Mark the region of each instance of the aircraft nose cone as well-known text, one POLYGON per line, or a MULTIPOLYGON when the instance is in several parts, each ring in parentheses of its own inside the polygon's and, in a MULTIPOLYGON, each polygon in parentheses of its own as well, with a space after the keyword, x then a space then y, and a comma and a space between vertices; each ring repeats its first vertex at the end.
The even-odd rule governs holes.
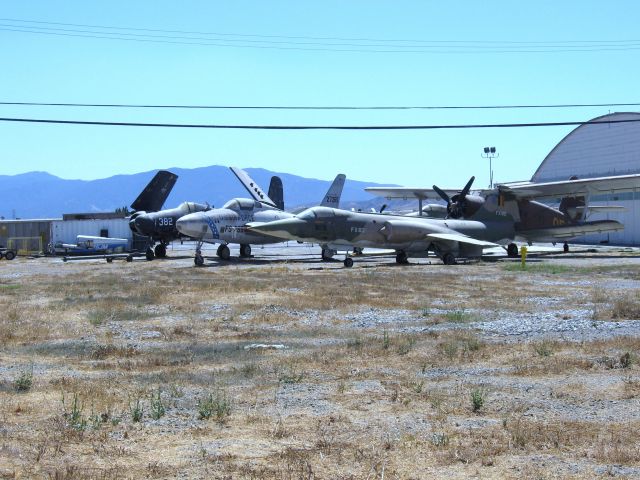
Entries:
POLYGON ((142 215, 137 217, 133 220, 136 231, 142 235, 148 236, 152 234, 154 229, 154 221, 150 218, 145 215, 142 215))
POLYGON ((200 237, 203 232, 202 226, 206 224, 198 218, 196 218, 191 215, 186 216, 178 219, 176 223, 176 227, 178 231, 182 234, 186 236, 193 237, 200 237))
POLYGON ((286 219, 263 223, 254 222, 253 224, 249 223, 250 230, 256 231, 256 232, 281 238, 286 239, 297 239, 301 237, 301 227, 304 226, 304 222, 295 218, 290 219, 286 219))

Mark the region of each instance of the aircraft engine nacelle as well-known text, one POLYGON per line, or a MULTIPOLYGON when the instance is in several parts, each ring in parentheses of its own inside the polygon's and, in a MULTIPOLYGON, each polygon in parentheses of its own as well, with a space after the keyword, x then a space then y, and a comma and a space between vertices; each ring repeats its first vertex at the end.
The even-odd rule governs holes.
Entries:
POLYGON ((386 221, 383 226, 379 231, 385 238, 387 242, 402 243, 424 240, 427 234, 432 233, 432 229, 429 229, 413 221, 394 220, 392 221, 386 221))
POLYGON ((139 211, 134 213, 130 216, 129 222, 129 226, 132 231, 132 232, 137 233, 139 233, 138 232, 135 225, 135 220, 138 216, 146 214, 147 213, 143 211, 139 211))

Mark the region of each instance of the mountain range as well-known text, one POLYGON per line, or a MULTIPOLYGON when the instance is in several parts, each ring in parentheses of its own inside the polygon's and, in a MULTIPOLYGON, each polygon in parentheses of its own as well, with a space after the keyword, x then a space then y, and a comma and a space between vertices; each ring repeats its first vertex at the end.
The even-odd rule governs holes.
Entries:
MULTIPOLYGON (((45 172, 32 172, 9 176, 0 174, 0 217, 8 218, 59 218, 65 213, 108 212, 120 207, 129 206, 156 172, 149 171, 128 175, 118 175, 98 180, 70 180, 60 178, 45 172)), ((219 208, 228 200, 235 197, 248 197, 247 193, 229 169, 223 166, 210 166, 193 169, 173 168, 167 169, 180 176, 164 207, 171 208, 184 201, 206 202, 219 208)), ((266 192, 272 175, 277 175, 283 180, 285 205, 286 209, 317 204, 323 197, 331 181, 312 179, 284 173, 255 168, 246 168, 249 174, 266 192)), ((364 187, 383 185, 346 179, 341 204, 341 208, 379 208, 385 201, 364 191, 364 187)))

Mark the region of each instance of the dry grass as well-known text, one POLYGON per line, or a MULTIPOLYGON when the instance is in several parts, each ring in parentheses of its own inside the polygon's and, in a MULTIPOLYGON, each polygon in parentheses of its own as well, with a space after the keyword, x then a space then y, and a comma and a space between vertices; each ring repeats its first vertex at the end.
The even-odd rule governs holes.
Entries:
MULTIPOLYGON (((549 337, 506 342, 489 338, 472 329, 485 311, 529 312, 534 299, 554 298, 569 303, 585 293, 573 286, 546 288, 547 279, 580 273, 542 267, 513 273, 495 264, 460 267, 457 272, 433 267, 310 270, 290 265, 193 269, 189 263, 134 263, 114 267, 100 264, 70 265, 65 275, 41 273, 29 275, 26 263, 23 277, 0 286, 0 477, 89 478, 172 478, 181 475, 206 478, 467 478, 471 476, 510 478, 521 476, 591 478, 598 465, 640 468, 638 410, 640 337, 578 342, 549 337), (346 317, 370 311, 408 311, 409 321, 358 324, 346 317), (597 403, 604 419, 574 418, 574 411, 597 403), (33 371, 30 389, 17 392, 14 380, 26 370, 33 371), (616 413, 608 402, 619 402, 629 413, 629 420, 610 420, 616 413), (251 343, 286 345, 284 349, 244 349, 251 343), (482 392, 483 406, 474 409, 471 392, 482 392), (551 459, 545 466, 525 460, 541 454, 551 459), (576 463, 576 471, 556 471, 558 464, 576 463), (162 403, 163 415, 153 416, 154 401, 162 403), (512 466, 525 464, 517 474, 512 466)), ((607 318, 635 318, 637 298, 620 294, 610 299, 593 292, 591 302, 607 309, 607 318)), ((596 275, 608 282, 616 272, 602 268, 596 275)))

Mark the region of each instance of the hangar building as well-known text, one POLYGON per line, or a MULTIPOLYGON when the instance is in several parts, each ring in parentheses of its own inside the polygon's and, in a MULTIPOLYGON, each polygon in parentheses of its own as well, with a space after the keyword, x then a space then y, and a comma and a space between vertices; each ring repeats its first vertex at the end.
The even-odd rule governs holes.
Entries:
MULTIPOLYGON (((531 182, 546 182, 566 180, 573 176, 580 178, 589 178, 640 173, 640 113, 614 113, 595 118, 573 130, 548 154, 532 177, 531 182), (605 122, 609 120, 638 120, 630 123, 601 123, 595 124, 590 122, 605 122)), ((601 195, 589 197, 592 205, 616 205, 625 207, 625 211, 593 214, 589 216, 590 220, 605 219, 618 220, 626 226, 623 231, 591 235, 576 239, 581 243, 595 244, 600 243, 640 246, 640 190, 634 192, 612 195, 601 195)))

